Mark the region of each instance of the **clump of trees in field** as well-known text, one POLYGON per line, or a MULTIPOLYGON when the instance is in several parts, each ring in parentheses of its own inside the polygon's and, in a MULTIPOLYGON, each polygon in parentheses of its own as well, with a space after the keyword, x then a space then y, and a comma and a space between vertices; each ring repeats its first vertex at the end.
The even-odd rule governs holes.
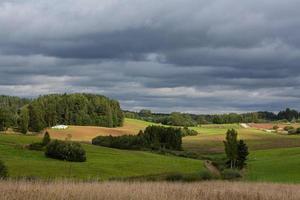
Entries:
POLYGON ((86 161, 86 153, 84 149, 82 147, 80 143, 75 142, 65 141, 54 140, 50 142, 46 147, 45 155, 48 157, 56 159, 74 162, 82 162, 86 161))
POLYGON ((226 134, 226 140, 224 141, 225 151, 227 158, 227 166, 231 168, 231 169, 235 168, 242 169, 246 164, 247 157, 249 154, 248 148, 244 141, 242 140, 238 140, 237 137, 238 134, 236 130, 234 129, 229 129, 226 134))
POLYGON ((108 147, 124 149, 150 149, 157 150, 162 149, 177 150, 181 150, 182 140, 181 129, 177 128, 170 127, 156 126, 148 126, 144 131, 140 131, 138 135, 127 135, 114 137, 110 136, 98 136, 92 140, 92 144, 97 145, 108 147))
POLYGON ((91 125, 109 127, 113 127, 122 126, 124 118, 123 113, 118 102, 110 99, 104 96, 91 94, 78 94, 54 94, 41 96, 36 99, 31 100, 18 98, 19 97, 0 96, 0 131, 8 130, 6 128, 13 128, 25 134, 28 131, 39 132, 45 128, 59 124, 78 125, 91 125))

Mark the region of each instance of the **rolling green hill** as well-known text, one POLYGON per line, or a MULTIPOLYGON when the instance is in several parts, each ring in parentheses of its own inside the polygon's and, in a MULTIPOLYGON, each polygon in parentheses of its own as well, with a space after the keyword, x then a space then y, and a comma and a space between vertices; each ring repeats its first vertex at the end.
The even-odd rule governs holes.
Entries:
POLYGON ((111 178, 120 177, 143 176, 176 172, 187 173, 195 173, 199 172, 203 169, 203 165, 202 161, 183 158, 172 156, 165 156, 147 152, 137 151, 130 151, 113 149, 95 146, 87 144, 83 144, 87 154, 87 162, 81 163, 73 163, 51 159, 44 156, 43 152, 27 150, 24 146, 29 143, 38 141, 41 139, 35 136, 13 135, 8 135, 0 134, 0 160, 3 160, 7 166, 11 177, 32 177, 55 178, 69 177, 83 179, 101 179, 105 180, 111 178))
POLYGON ((275 149, 263 150, 255 151, 251 152, 248 164, 246 176, 246 180, 254 181, 273 182, 279 182, 300 183, 300 175, 299 171, 300 161, 300 148, 298 147, 296 148, 289 148, 275 149))

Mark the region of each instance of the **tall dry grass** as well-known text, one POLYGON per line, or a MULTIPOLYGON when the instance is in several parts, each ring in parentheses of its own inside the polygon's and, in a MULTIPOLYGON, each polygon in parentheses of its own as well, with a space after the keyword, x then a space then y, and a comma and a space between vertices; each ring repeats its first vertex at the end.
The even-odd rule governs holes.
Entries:
POLYGON ((296 185, 260 183, 225 182, 217 181, 211 182, 189 183, 146 182, 142 183, 137 182, 133 183, 121 182, 87 183, 80 183, 63 181, 49 182, 6 181, 0 181, 0 200, 16 200, 20 199, 31 200, 56 200, 60 199, 71 200, 77 199, 82 200, 100 200, 104 199, 113 200, 148 200, 152 199, 159 200, 180 200, 184 199, 211 200, 300 200, 300 185, 296 185))

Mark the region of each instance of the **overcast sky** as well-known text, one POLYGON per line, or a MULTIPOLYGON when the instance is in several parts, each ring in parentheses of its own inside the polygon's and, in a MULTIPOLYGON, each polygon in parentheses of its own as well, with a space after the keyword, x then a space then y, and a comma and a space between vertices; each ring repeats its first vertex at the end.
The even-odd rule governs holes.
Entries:
POLYGON ((146 108, 158 112, 167 112, 176 111, 198 113, 212 113, 239 112, 263 110, 277 111, 289 106, 300 110, 300 0, 294 0, 125 0, 0 0, 0 93, 28 97, 33 97, 41 94, 71 92, 89 92, 103 94, 120 101, 123 109, 136 110, 146 108))

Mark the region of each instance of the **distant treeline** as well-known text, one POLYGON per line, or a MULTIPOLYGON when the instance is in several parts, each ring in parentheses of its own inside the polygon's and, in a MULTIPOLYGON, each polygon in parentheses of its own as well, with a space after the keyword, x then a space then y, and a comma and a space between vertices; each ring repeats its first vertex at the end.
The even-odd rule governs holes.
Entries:
POLYGON ((16 97, 4 96, 0 96, 0 130, 5 130, 10 127, 17 129, 25 134, 29 130, 37 133, 47 127, 50 127, 58 124, 77 125, 90 125, 110 127, 114 127, 121 126, 123 123, 124 117, 118 101, 112 100, 104 96, 91 94, 81 94, 78 93, 74 94, 54 94, 41 96, 35 99, 23 99, 16 97))
POLYGON ((142 110, 139 112, 124 111, 126 117, 129 118, 139 119, 152 122, 159 123, 166 125, 183 126, 195 126, 199 124, 215 124, 238 123, 249 123, 266 122, 277 121, 279 120, 292 122, 293 121, 299 121, 300 113, 296 110, 291 109, 287 108, 286 110, 282 111, 277 114, 272 112, 264 111, 245 113, 239 114, 235 113, 223 114, 214 114, 208 115, 198 114, 200 115, 195 114, 191 114, 175 112, 171 113, 172 114, 153 113, 149 110, 142 110))

